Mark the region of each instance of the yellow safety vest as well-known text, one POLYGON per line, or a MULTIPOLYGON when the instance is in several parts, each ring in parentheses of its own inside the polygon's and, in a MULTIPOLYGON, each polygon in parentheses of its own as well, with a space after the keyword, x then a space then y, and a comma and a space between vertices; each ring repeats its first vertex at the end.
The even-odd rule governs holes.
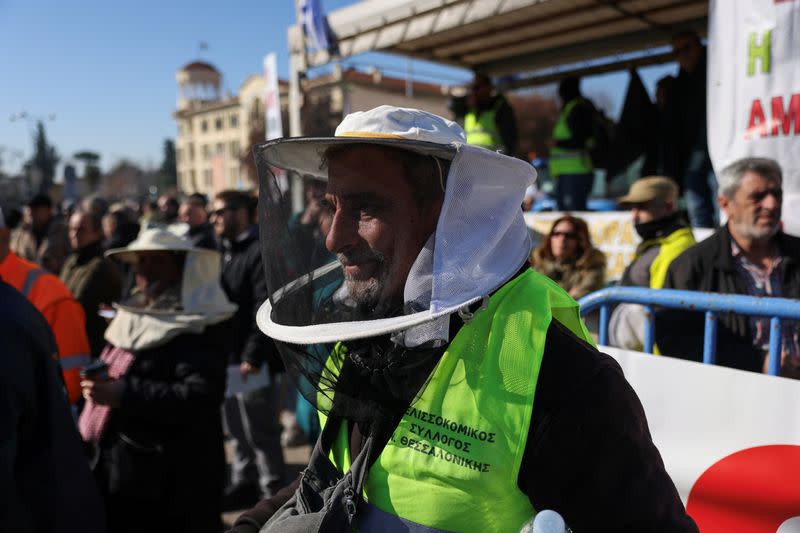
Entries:
MULTIPOLYGON (((549 278, 529 270, 508 283, 491 296, 487 309, 476 313, 473 320, 462 327, 450 344, 418 398, 409 406, 386 446, 369 471, 364 490, 367 509, 374 519, 358 522, 360 533, 389 530, 391 525, 423 525, 431 531, 517 531, 536 514, 528 498, 516 484, 531 421, 534 396, 548 328, 552 319, 556 319, 588 342, 592 341, 580 318, 577 303, 549 278)), ((344 422, 330 453, 331 462, 343 473, 351 466, 349 446, 350 430, 344 422)), ((341 353, 341 343, 335 351, 341 353)))
MULTIPOLYGON (((568 174, 584 174, 593 172, 593 165, 587 148, 577 149, 566 149, 555 146, 551 149, 549 163, 550 175, 555 178, 561 175, 568 174)), ((582 98, 576 98, 567 103, 562 110, 554 127, 552 138, 556 141, 564 141, 572 138, 572 133, 568 124, 568 117, 576 105, 586 101, 582 98)))
MULTIPOLYGON (((696 243, 691 227, 685 227, 677 230, 662 239, 658 239, 659 249, 658 254, 651 264, 649 269, 650 275, 650 288, 657 289, 663 288, 666 275, 669 266, 674 259, 684 251, 696 243)), ((637 249, 637 256, 648 247, 646 243, 642 243, 637 249)))
POLYGON ((503 98, 497 98, 492 108, 486 111, 478 112, 471 110, 465 115, 464 129, 465 131, 467 144, 480 146, 492 150, 497 150, 503 148, 503 144, 496 123, 496 114, 503 102, 503 98))

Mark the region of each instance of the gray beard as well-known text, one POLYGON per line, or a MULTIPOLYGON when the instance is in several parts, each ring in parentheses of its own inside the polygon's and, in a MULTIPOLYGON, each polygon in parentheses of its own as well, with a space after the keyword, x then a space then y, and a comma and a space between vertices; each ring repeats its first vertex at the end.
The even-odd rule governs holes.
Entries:
POLYGON ((343 265, 347 263, 349 259, 372 259, 377 260, 378 264, 376 275, 368 279, 360 280, 351 279, 345 274, 345 285, 347 289, 349 298, 358 306, 364 308, 374 308, 380 303, 379 300, 384 287, 388 273, 386 267, 386 261, 383 255, 375 251, 370 250, 367 254, 360 254, 354 258, 349 258, 343 254, 338 254, 338 259, 343 265))
POLYGON ((383 275, 381 271, 378 278, 372 278, 365 280, 354 280, 346 278, 345 282, 348 290, 349 296, 358 306, 365 307, 373 307, 377 305, 380 294, 384 284, 383 275))
POLYGON ((755 240, 770 240, 779 230, 779 225, 777 224, 769 230, 758 230, 753 225, 746 223, 733 223, 740 234, 745 236, 750 239, 755 240))

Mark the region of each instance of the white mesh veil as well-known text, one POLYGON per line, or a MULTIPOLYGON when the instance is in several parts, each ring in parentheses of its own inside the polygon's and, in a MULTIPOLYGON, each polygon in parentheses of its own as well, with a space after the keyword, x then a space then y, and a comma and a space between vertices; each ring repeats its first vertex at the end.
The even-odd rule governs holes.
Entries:
POLYGON ((412 335, 395 336, 412 346, 441 337, 446 328, 430 324, 426 329, 420 326, 457 311, 487 296, 508 280, 522 267, 530 253, 531 242, 520 207, 526 188, 535 181, 535 169, 523 161, 470 145, 453 145, 456 154, 452 161, 448 175, 444 201, 435 234, 421 251, 407 279, 404 292, 406 314, 369 320, 344 321, 299 325, 282 323, 273 311, 276 298, 337 268, 335 260, 309 274, 300 277, 276 291, 258 312, 258 323, 261 330, 276 340, 294 344, 326 343, 377 336, 416 328, 412 335))
MULTIPOLYGON (((259 220, 263 262, 270 297, 258 311, 257 322, 262 331, 274 339, 288 371, 301 393, 322 412, 351 420, 372 422, 391 419, 403 410, 423 385, 453 334, 468 315, 470 306, 485 298, 516 274, 527 260, 531 245, 520 207, 527 187, 535 181, 535 170, 525 162, 463 143, 464 133, 456 124, 417 110, 380 108, 347 117, 337 130, 337 137, 275 140, 254 149, 260 178, 259 220), (280 194, 274 170, 312 178, 335 201, 338 185, 349 171, 357 176, 348 182, 357 190, 387 194, 381 187, 391 187, 381 166, 384 158, 375 159, 375 145, 390 149, 385 155, 404 165, 401 179, 408 179, 415 191, 437 196, 435 205, 442 204, 432 235, 421 235, 413 229, 399 228, 405 237, 424 240, 402 285, 402 300, 391 295, 375 305, 351 296, 347 273, 331 249, 337 247, 321 217, 317 226, 302 225, 306 215, 314 211, 314 196, 306 190, 307 209, 302 216, 291 214, 287 198, 280 194), (338 154, 352 165, 328 181, 329 160, 338 154), (350 132, 340 131, 350 121, 350 132), (366 159, 378 168, 368 168, 366 159)), ((424 217, 426 196, 415 196, 424 217)), ((391 262, 375 271, 391 274, 391 262)))

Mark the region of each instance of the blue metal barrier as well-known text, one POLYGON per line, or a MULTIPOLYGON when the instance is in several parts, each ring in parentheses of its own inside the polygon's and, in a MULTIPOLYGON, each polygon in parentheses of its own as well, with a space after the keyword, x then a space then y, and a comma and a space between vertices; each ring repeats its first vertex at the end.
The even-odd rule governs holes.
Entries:
POLYGON ((607 345, 611 305, 619 303, 632 303, 644 306, 646 323, 644 338, 644 352, 653 353, 654 337, 654 306, 692 311, 705 311, 705 320, 703 362, 707 364, 714 364, 716 360, 717 314, 731 312, 744 315, 770 318, 770 335, 768 372, 772 375, 778 375, 780 368, 780 353, 782 345, 781 320, 800 320, 800 301, 782 298, 762 297, 663 289, 658 290, 638 287, 611 287, 589 294, 580 300, 580 312, 582 316, 599 309, 600 313, 599 340, 600 345, 607 345))

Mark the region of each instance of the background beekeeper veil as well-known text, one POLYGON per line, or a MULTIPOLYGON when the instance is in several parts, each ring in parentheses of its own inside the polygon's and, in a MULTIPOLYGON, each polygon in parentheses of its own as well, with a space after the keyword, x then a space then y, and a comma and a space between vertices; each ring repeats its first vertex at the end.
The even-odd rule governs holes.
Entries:
POLYGON ((163 306, 145 306, 137 299, 136 288, 118 303, 114 304, 117 312, 105 332, 106 340, 118 347, 133 350, 147 349, 165 344, 178 335, 185 333, 199 333, 209 326, 227 320, 236 310, 236 305, 229 301, 220 284, 221 258, 218 252, 194 247, 191 243, 164 229, 155 228, 143 230, 127 247, 108 250, 105 255, 135 266, 141 252, 167 252, 177 256, 182 269, 173 299, 168 299, 163 306))
MULTIPOLYGON (((525 264, 530 251, 530 240, 520 207, 526 188, 534 182, 535 170, 523 161, 465 144, 464 132, 457 124, 426 112, 382 105, 374 110, 347 115, 332 138, 296 138, 271 141, 254 149, 260 177, 259 218, 263 256, 270 298, 258 312, 258 323, 263 332, 275 339, 286 364, 304 395, 324 411, 329 408, 334 389, 338 404, 344 394, 337 385, 342 363, 351 360, 376 383, 391 388, 406 373, 411 373, 420 360, 417 354, 444 346, 449 340, 449 315, 459 311, 464 314, 472 303, 481 301, 508 280, 525 264), (401 290, 392 300, 365 297, 342 263, 350 260, 325 241, 338 208, 327 206, 337 193, 332 187, 339 177, 331 171, 331 161, 347 150, 351 164, 360 149, 378 146, 387 151, 386 161, 403 162, 404 176, 415 190, 441 194, 441 210, 434 230, 423 238, 401 290), (275 176, 280 172, 308 179, 306 199, 312 206, 305 214, 319 213, 318 217, 291 214, 288 198, 281 194, 275 176), (319 200, 327 192, 328 200, 319 200)), ((373 277, 379 293, 392 275, 391 264, 382 272, 383 259, 362 242, 363 255, 378 263, 373 277)), ((364 183, 387 168, 369 168, 365 165, 357 174, 364 183)), ((358 198, 357 184, 348 191, 358 198)), ((369 216, 381 217, 379 208, 369 216)), ((359 210, 357 202, 347 205, 359 210)))

